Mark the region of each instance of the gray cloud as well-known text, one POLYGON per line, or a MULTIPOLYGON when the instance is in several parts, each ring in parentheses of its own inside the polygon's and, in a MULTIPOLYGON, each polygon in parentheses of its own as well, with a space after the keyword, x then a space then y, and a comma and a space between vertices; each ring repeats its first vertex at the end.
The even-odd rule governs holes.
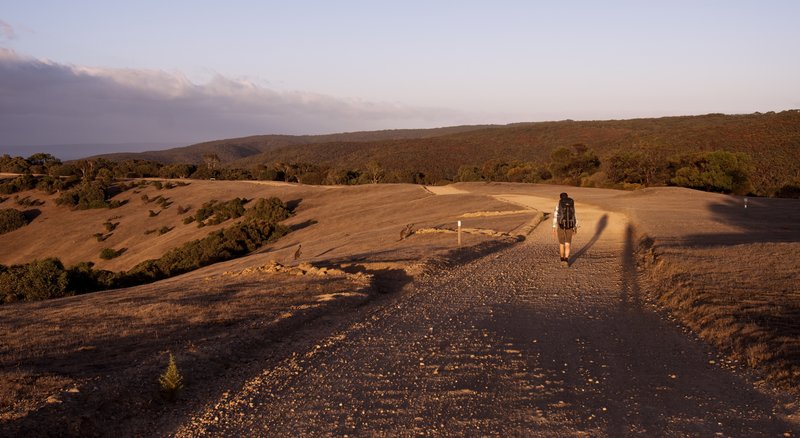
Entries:
POLYGON ((356 130, 435 126, 452 123, 463 117, 457 111, 408 107, 400 105, 339 98, 311 92, 284 92, 268 89, 249 82, 218 76, 204 84, 195 84, 181 74, 146 70, 93 68, 68 65, 22 56, 11 50, 0 48, 0 140, 0 144, 38 145, 76 143, 175 142, 188 142, 266 133, 308 134, 356 130))
POLYGON ((9 24, 2 20, 0 20, 0 36, 5 37, 5 39, 11 40, 16 39, 16 33, 13 27, 9 24))

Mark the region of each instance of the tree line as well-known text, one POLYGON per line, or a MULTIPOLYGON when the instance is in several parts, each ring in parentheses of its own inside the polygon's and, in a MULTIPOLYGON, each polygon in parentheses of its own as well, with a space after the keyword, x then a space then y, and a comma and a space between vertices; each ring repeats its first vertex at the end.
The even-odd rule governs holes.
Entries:
POLYGON ((714 192, 800 198, 800 176, 781 185, 775 191, 768 193, 754 190, 752 158, 746 153, 721 150, 674 154, 649 150, 621 149, 612 151, 603 161, 593 149, 583 144, 557 147, 549 155, 549 160, 529 161, 494 158, 482 163, 460 165, 455 172, 440 168, 411 169, 385 166, 375 160, 369 160, 353 168, 346 168, 299 162, 277 162, 270 165, 260 164, 250 169, 227 167, 214 153, 204 154, 202 164, 167 164, 151 161, 132 159, 116 162, 100 158, 63 163, 49 154, 35 154, 28 158, 0 156, 0 171, 23 174, 15 179, 0 184, 0 195, 35 188, 51 193, 60 192, 59 202, 78 208, 113 207, 110 197, 123 188, 118 181, 122 179, 150 177, 231 180, 259 180, 293 182, 316 185, 348 185, 383 183, 446 184, 454 182, 488 181, 532 183, 554 183, 580 186, 628 189, 657 186, 678 186, 714 192))

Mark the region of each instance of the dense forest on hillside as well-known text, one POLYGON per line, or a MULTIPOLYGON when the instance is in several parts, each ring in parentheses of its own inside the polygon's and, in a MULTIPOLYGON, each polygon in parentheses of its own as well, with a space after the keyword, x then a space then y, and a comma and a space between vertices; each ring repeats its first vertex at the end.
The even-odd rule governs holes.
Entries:
POLYGON ((30 158, 0 156, 0 172, 47 174, 48 178, 34 182, 30 179, 7 181, 0 186, 0 193, 14 193, 16 186, 40 185, 49 191, 65 191, 64 202, 79 206, 75 190, 94 191, 93 199, 100 204, 113 192, 113 179, 146 177, 220 179, 255 179, 320 184, 406 183, 435 184, 463 181, 547 182, 595 187, 630 188, 673 185, 718 192, 797 198, 800 191, 800 110, 776 113, 737 115, 716 114, 650 119, 524 123, 501 126, 467 126, 426 130, 405 130, 313 136, 315 143, 299 144, 312 137, 264 136, 216 141, 173 150, 171 157, 200 155, 199 161, 192 159, 179 163, 129 157, 149 157, 148 153, 87 159, 63 163, 46 154, 36 154, 30 158), (109 192, 103 197, 97 184, 109 192))
POLYGON ((337 134, 293 136, 289 135, 261 135, 230 139, 210 141, 188 146, 165 150, 135 153, 122 153, 104 154, 89 158, 102 158, 114 161, 122 161, 131 159, 161 162, 167 164, 203 164, 203 155, 214 154, 219 158, 220 162, 224 164, 246 157, 290 146, 344 141, 353 142, 383 141, 388 140, 425 138, 473 130, 483 128, 488 125, 479 126, 461 126, 426 129, 403 129, 341 133, 337 134))
MULTIPOLYGON (((571 121, 526 123, 486 128, 432 138, 373 142, 337 142, 281 148, 232 163, 233 166, 254 168, 275 163, 308 163, 333 169, 365 169, 370 162, 379 162, 390 179, 415 183, 421 173, 425 183, 459 180, 459 170, 467 166, 482 168, 494 166, 519 167, 521 162, 539 168, 548 167, 555 149, 580 145, 595 152, 602 163, 598 171, 608 174, 612 157, 622 154, 640 154, 648 160, 653 174, 664 173, 691 154, 717 151, 739 152, 748 155, 752 191, 764 195, 774 195, 787 185, 796 185, 800 179, 800 160, 795 159, 800 151, 800 111, 793 110, 776 113, 741 115, 708 114, 710 115, 610 121, 571 121)), ((620 181, 609 181, 599 176, 593 180, 600 185, 612 185, 620 181)), ((655 185, 669 185, 669 178, 663 177, 648 182, 655 185)), ((483 175, 483 179, 493 179, 491 175, 483 175)), ((645 183, 649 181, 626 181, 632 183, 645 183)))

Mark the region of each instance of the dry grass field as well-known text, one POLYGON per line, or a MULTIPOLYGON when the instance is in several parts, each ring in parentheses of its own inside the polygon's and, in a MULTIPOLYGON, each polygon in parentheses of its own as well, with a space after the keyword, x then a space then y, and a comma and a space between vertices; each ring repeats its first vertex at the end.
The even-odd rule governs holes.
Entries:
MULTIPOLYGON (((494 231, 462 235, 466 255, 466 248, 514 240, 501 234, 522 230, 539 217, 535 210, 522 211, 516 206, 483 195, 436 197, 420 186, 317 187, 277 183, 194 181, 189 185, 161 191, 151 187, 118 195, 129 203, 117 209, 73 211, 55 205, 54 198, 35 191, 19 194, 44 200, 39 216, 30 225, 0 236, 0 263, 8 265, 56 255, 67 265, 90 260, 100 269, 125 270, 144 260, 157 257, 172 248, 230 224, 198 228, 195 223, 183 224, 182 219, 208 200, 277 196, 294 207, 295 215, 284 223, 294 231, 276 242, 247 257, 218 264, 149 285, 33 303, 16 303, 0 307, 0 419, 24 430, 60 426, 68 433, 103 432, 110 417, 145 424, 163 408, 156 381, 172 351, 195 392, 213 392, 214 384, 230 369, 250 362, 279 345, 283 338, 324 315, 335 315, 382 294, 397 291, 435 260, 449 261, 445 255, 458 249, 455 233, 427 233, 399 239, 408 224, 412 230, 442 228, 455 229, 459 216, 469 214, 470 227, 494 231), (153 218, 148 212, 156 207, 141 200, 142 195, 166 197, 173 203, 153 218), (281 272, 257 270, 274 262, 293 267, 312 265, 318 268, 281 272), (118 259, 102 260, 98 255, 102 247, 128 248, 118 259), (103 231, 106 220, 120 223, 106 240, 99 243, 92 234, 103 231), (164 235, 144 231, 163 227, 175 227, 164 235), (178 206, 191 207, 184 215, 177 215, 178 206), (494 212, 506 210, 515 214, 492 216, 494 212), (80 414, 69 400, 80 400, 80 414), (294 257, 301 244, 300 257, 294 257)), ((0 207, 10 208, 14 200, 8 199, 0 207)))
MULTIPOLYGON (((295 215, 285 222, 293 232, 250 255, 148 285, 39 302, 0 305, 0 435, 19 433, 108 434, 170 429, 169 420, 220 397, 270 360, 292 354, 303 345, 310 348, 357 308, 413 289, 415 281, 428 273, 512 244, 528 234, 554 206, 559 191, 566 190, 582 205, 613 213, 628 220, 626 250, 638 267, 641 289, 671 317, 727 355, 730 366, 751 367, 770 384, 797 389, 800 378, 800 331, 796 322, 800 313, 800 260, 793 254, 800 249, 800 200, 751 199, 746 210, 741 198, 673 188, 648 189, 635 192, 540 185, 467 183, 437 189, 405 184, 335 187, 255 182, 193 181, 187 186, 158 190, 153 186, 117 195, 128 203, 117 209, 73 211, 55 205, 54 198, 34 191, 20 194, 45 201, 32 224, 0 236, 0 264, 9 265, 55 255, 67 265, 90 260, 102 269, 124 270, 230 223, 201 228, 182 220, 206 201, 277 196, 294 207, 295 215), (158 379, 171 352, 188 383, 177 404, 167 403, 158 393, 158 379), (107 261, 98 258, 102 247, 127 248, 120 257, 107 261), (141 198, 167 197, 172 204, 162 210, 141 198), (93 234, 106 232, 104 222, 119 222, 103 243, 93 234), (457 247, 456 223, 463 220, 462 248, 457 247), (163 234, 145 232, 164 227, 173 229, 163 234), (191 207, 181 216, 177 207, 191 207)), ((602 221, 585 235, 602 236, 602 221)), ((13 208, 14 199, 6 199, 0 208, 13 208)))

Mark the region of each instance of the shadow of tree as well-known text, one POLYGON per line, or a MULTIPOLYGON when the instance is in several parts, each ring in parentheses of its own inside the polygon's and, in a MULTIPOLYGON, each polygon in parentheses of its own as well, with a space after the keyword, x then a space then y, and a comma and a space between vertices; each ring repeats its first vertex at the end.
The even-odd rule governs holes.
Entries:
POLYGON ((293 212, 297 209, 302 202, 302 199, 294 199, 286 202, 286 205, 289 210, 293 212))
POLYGON ((672 245, 693 247, 734 245, 752 243, 800 242, 800 200, 784 199, 748 198, 746 209, 743 197, 731 197, 725 201, 714 203, 709 206, 709 211, 715 221, 742 230, 738 233, 703 233, 701 229, 697 234, 690 235, 687 239, 672 245))
POLYGON ((31 222, 39 216, 42 214, 41 210, 37 209, 28 209, 30 210, 25 210, 23 213, 25 217, 29 223, 31 222))
POLYGON ((309 227, 318 223, 318 221, 311 219, 303 222, 291 225, 289 227, 291 231, 296 231, 309 227))

